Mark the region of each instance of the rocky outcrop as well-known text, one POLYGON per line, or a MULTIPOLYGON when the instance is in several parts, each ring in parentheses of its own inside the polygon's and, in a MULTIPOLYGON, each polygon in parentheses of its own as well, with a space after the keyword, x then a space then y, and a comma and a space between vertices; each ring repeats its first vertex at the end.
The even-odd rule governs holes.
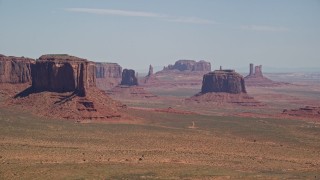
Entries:
POLYGON ((162 70, 166 71, 170 70, 187 71, 203 71, 207 72, 211 71, 211 63, 209 62, 203 61, 205 60, 200 60, 199 62, 193 61, 195 60, 177 60, 174 65, 169 65, 162 70))
POLYGON ((96 67, 94 63, 85 59, 80 58, 63 54, 57 54, 55 55, 43 55, 38 59, 32 69, 32 86, 24 90, 17 94, 6 103, 9 105, 14 105, 20 107, 40 116, 56 118, 71 119, 79 121, 84 120, 104 120, 112 118, 121 118, 119 111, 122 105, 118 102, 113 100, 105 94, 105 92, 96 88, 96 67))
POLYGON ((203 76, 203 81, 202 86, 201 93, 216 92, 221 92, 237 94, 242 93, 246 93, 246 91, 244 79, 241 75, 237 73, 233 70, 216 70, 216 71, 208 73, 203 76))
POLYGON ((151 64, 149 67, 149 70, 147 76, 143 77, 144 78, 139 78, 140 82, 139 83, 144 85, 148 85, 146 84, 150 85, 154 83, 158 83, 159 81, 153 71, 153 68, 151 64))
POLYGON ((103 90, 107 90, 112 88, 120 84, 122 76, 122 67, 116 63, 96 63, 96 84, 99 89, 103 90))
POLYGON ((147 76, 149 77, 153 75, 153 68, 151 64, 149 67, 149 70, 147 76))
POLYGON ((37 60, 32 73, 32 87, 34 91, 40 91, 63 92, 70 92, 72 91, 76 93, 80 96, 86 96, 86 89, 89 87, 94 87, 95 85, 96 74, 95 73, 95 63, 88 61, 84 59, 72 56, 61 54, 63 55, 43 55, 37 60))
POLYGON ((263 76, 262 69, 262 65, 256 66, 255 66, 251 63, 249 67, 250 67, 249 75, 248 75, 244 78, 247 86, 257 86, 268 87, 275 86, 286 85, 289 83, 276 82, 269 79, 263 76))
POLYGON ((213 105, 223 105, 226 103, 235 105, 248 106, 261 106, 262 104, 254 100, 254 98, 249 96, 246 92, 244 78, 233 70, 215 70, 214 72, 206 73, 203 77, 201 92, 185 100, 188 102, 205 103, 209 103, 213 105))
POLYGON ((138 85, 138 80, 136 76, 135 71, 131 69, 124 69, 122 73, 122 76, 121 85, 133 86, 138 85))
POLYGON ((31 73, 32 67, 35 62, 35 60, 28 58, 20 57, 8 56, 0 55, 0 83, 9 83, 13 84, 22 83, 31 83, 32 79, 31 73))
POLYGON ((122 68, 119 64, 115 63, 105 63, 99 62, 97 63, 96 64, 96 78, 121 78, 122 76, 122 68))

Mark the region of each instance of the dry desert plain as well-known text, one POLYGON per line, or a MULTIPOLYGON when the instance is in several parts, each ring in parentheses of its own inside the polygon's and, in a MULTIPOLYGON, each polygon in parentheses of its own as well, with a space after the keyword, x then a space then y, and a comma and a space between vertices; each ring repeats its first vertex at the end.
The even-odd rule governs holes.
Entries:
MULTIPOLYGON (((199 91, 201 85, 190 86, 150 87, 144 89, 158 96, 150 98, 136 98, 114 97, 128 106, 122 110, 126 117, 117 120, 107 121, 79 121, 55 119, 36 116, 27 110, 23 110, 18 106, 7 106, 3 103, 8 97, 6 89, 0 88, 0 179, 176 179, 320 179, 320 120, 316 118, 293 117, 282 114, 283 109, 291 109, 303 107, 307 105, 320 106, 320 88, 319 75, 307 77, 300 74, 267 74, 271 79, 280 79, 295 84, 276 87, 247 87, 248 94, 252 96, 264 105, 256 107, 246 107, 229 105, 192 102, 185 100, 199 91)), ((167 76, 158 78, 169 79, 167 76)))

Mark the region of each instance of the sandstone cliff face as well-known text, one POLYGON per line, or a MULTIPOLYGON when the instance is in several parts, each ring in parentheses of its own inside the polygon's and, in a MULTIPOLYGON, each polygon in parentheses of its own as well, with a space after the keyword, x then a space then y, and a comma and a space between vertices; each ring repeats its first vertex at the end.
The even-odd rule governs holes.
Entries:
POLYGON ((203 76, 203 82, 201 92, 203 94, 210 92, 222 92, 236 94, 242 93, 246 93, 244 78, 233 70, 216 70, 216 71, 208 73, 203 76))
POLYGON ((122 78, 121 85, 125 85, 130 86, 138 85, 138 81, 134 70, 130 69, 124 69, 122 73, 122 78))
POLYGON ((177 60, 174 65, 170 65, 166 67, 164 67, 164 70, 171 70, 188 71, 211 71, 211 63, 202 60, 198 62, 197 62, 193 60, 177 60))
POLYGON ((116 63, 96 63, 96 78, 121 78, 122 76, 122 67, 116 63))
POLYGON ((32 67, 35 62, 33 59, 21 57, 17 57, 0 55, 0 83, 9 83, 13 84, 22 83, 30 83, 32 78, 31 75, 31 71, 32 67))
POLYGON ((122 67, 116 63, 96 63, 96 85, 99 89, 104 90, 108 90, 120 84, 122 76, 122 67))
POLYGON ((43 55, 37 60, 32 73, 32 88, 36 91, 66 92, 74 91, 80 96, 85 96, 86 92, 86 88, 95 86, 95 63, 77 57, 66 55, 43 55))

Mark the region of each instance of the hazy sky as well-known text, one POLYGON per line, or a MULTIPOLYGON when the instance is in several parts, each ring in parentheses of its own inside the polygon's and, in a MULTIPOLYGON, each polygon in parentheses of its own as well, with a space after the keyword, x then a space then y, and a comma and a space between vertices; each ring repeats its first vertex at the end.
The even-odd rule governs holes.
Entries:
POLYGON ((250 62, 273 67, 320 67, 320 0, 314 0, 218 0, 63 0, 0 0, 0 54, 38 58, 41 54, 65 53, 95 61, 117 62, 125 68, 142 69, 147 69, 149 65, 162 66, 174 63, 177 59, 192 59, 199 60, 203 59, 211 62, 214 70, 221 65, 226 68, 246 67, 250 62))

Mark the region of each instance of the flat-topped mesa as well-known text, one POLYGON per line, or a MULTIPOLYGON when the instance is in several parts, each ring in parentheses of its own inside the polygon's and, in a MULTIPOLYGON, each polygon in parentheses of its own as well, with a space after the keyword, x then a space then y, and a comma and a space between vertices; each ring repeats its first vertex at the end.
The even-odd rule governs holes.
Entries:
POLYGON ((258 106, 262 106, 262 104, 254 99, 254 98, 248 95, 246 91, 244 77, 232 70, 215 70, 215 71, 205 74, 203 77, 202 87, 200 92, 191 97, 186 99, 187 102, 194 103, 192 102, 201 103, 210 103, 215 106, 227 105, 246 106, 254 107, 258 106))
POLYGON ((203 94, 211 92, 222 92, 235 94, 246 93, 246 91, 244 79, 241 75, 237 73, 233 70, 216 70, 213 72, 211 72, 204 75, 203 78, 201 93, 203 94))
POLYGON ((96 78, 95 71, 95 63, 84 59, 64 54, 52 54, 50 55, 44 55, 39 58, 34 66, 34 70, 32 73, 32 86, 33 90, 38 91, 64 92, 69 92, 74 91, 77 95, 81 96, 85 96, 87 88, 96 86, 95 83, 96 78))
POLYGON ((97 62, 96 65, 96 78, 121 78, 122 76, 122 68, 119 64, 115 63, 97 62))
POLYGON ((8 83, 12 84, 25 83, 31 83, 32 79, 31 73, 32 67, 35 62, 35 60, 30 58, 20 57, 8 56, 0 55, 0 83, 8 83))
POLYGON ((194 60, 177 60, 174 65, 169 65, 162 70, 171 70, 188 71, 207 71, 207 72, 211 71, 211 63, 209 62, 203 61, 205 60, 199 60, 201 61, 197 62, 194 60))
POLYGON ((131 69, 124 69, 122 73, 122 76, 121 85, 133 86, 138 85, 138 79, 137 79, 135 71, 131 69))

